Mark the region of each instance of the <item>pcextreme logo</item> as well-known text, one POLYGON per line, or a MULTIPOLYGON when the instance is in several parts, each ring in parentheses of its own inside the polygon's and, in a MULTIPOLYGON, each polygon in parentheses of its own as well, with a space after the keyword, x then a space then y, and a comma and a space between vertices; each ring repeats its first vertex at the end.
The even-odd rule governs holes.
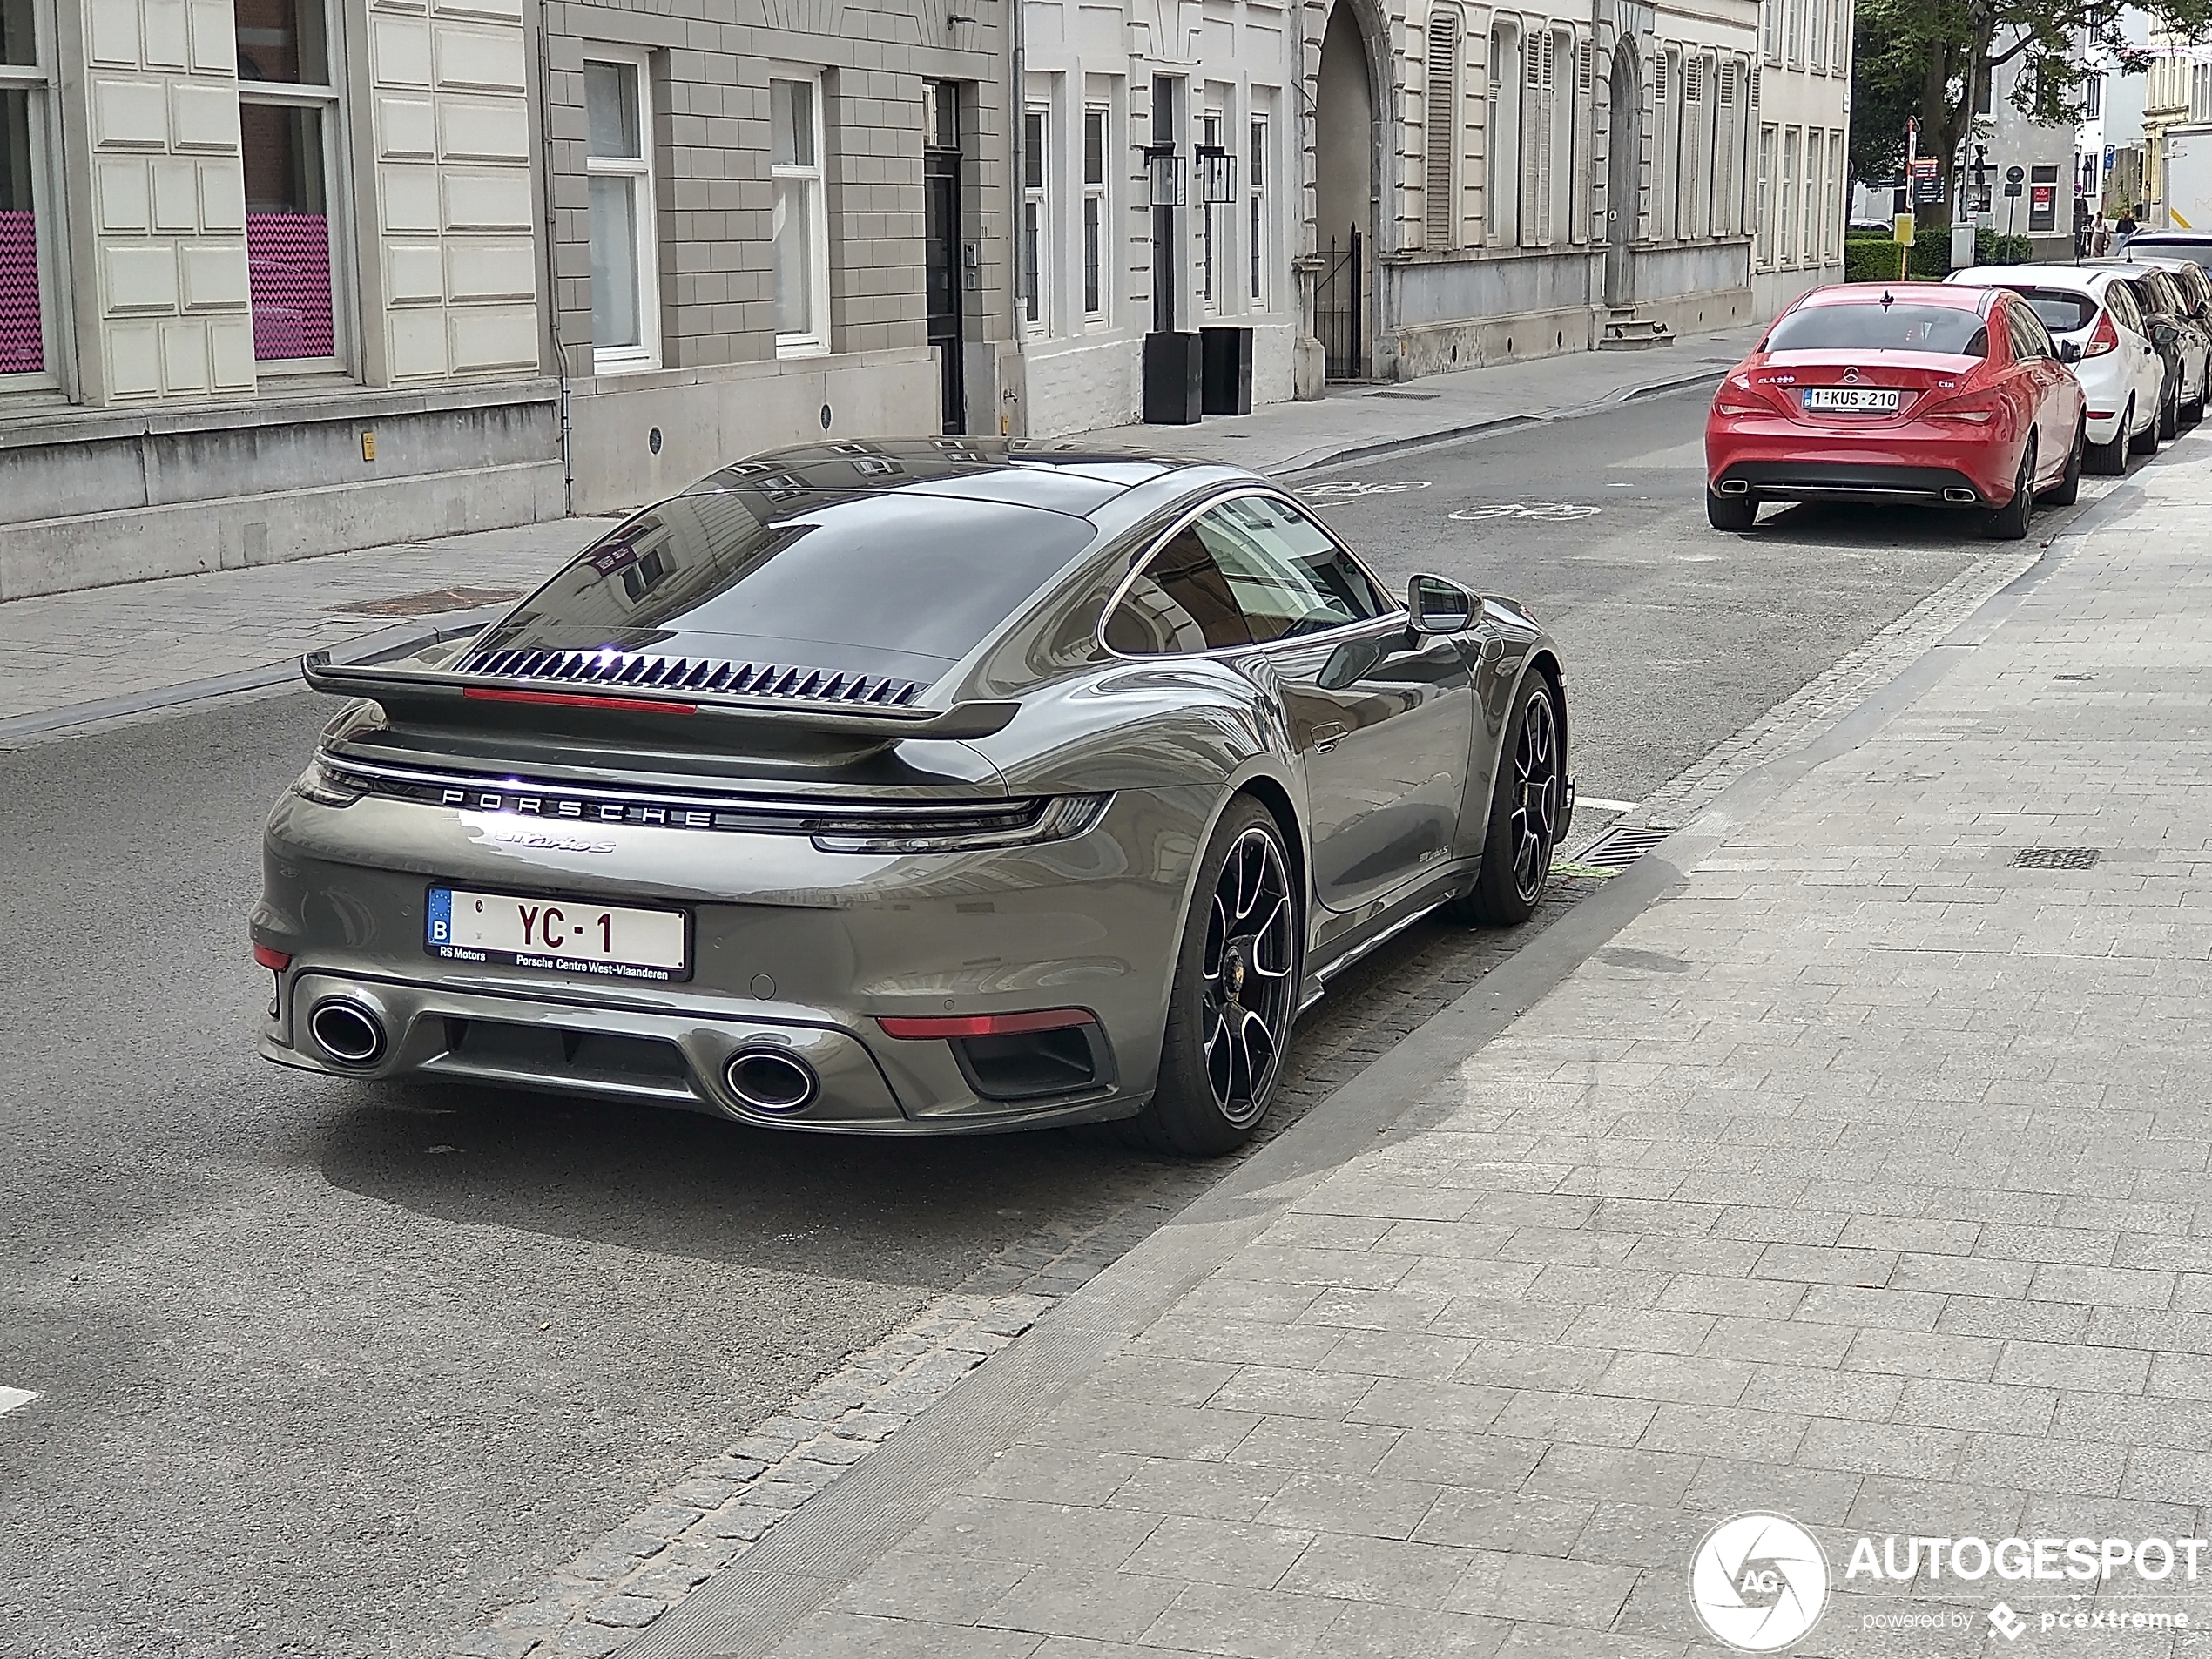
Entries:
POLYGON ((1693 1554, 1689 1572, 1689 1597, 1700 1621, 1715 1639, 1743 1652, 1767 1653, 1786 1648, 1809 1633, 1822 1615, 1829 1595, 1829 1570, 1824 1554, 1811 1535, 1788 1517, 1765 1513, 1747 1513, 1723 1521, 1706 1534, 1693 1554))

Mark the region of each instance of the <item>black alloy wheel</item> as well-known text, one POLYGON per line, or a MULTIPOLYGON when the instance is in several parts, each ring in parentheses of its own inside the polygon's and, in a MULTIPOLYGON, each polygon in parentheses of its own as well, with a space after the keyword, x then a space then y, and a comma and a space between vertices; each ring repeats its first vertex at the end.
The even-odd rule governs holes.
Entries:
POLYGON ((2146 456, 2156 455, 2160 448, 2163 415, 2164 401, 2170 390, 2170 387, 2161 389, 2161 413, 2149 421, 2140 433, 2134 434, 2130 438, 2128 447, 2131 454, 2146 456))
POLYGON ((2180 412, 2181 401, 2181 392, 2178 380, 2171 395, 2161 408, 2157 434, 2162 441, 2172 442, 2180 436, 2181 424, 2180 412))
POLYGON ((2033 490, 2037 450, 2035 435, 2031 431, 2024 449, 2012 497, 2005 506, 1988 512, 1984 520, 1984 534, 1991 539, 2020 540, 2027 536, 2035 502, 2033 490))
POLYGON ((2087 462, 2088 470, 2102 475, 2122 475, 2126 469, 2126 459, 2130 444, 2130 430, 2134 416, 2134 402, 2131 396, 2122 412, 2113 438, 2103 443, 2087 445, 2087 462))
POLYGON ((1264 806, 1248 795, 1233 800, 1211 840, 1177 961, 1157 1084, 1151 1102, 1129 1124, 1131 1139, 1157 1151, 1216 1157, 1241 1146, 1264 1118, 1280 1076, 1297 1010, 1305 911, 1278 825, 1264 806))
POLYGON ((1552 687, 1541 673, 1530 672, 1519 697, 1514 724, 1495 778, 1481 867, 1473 892, 1449 907, 1455 919, 1486 925, 1511 927, 1527 920, 1541 898, 1562 825, 1567 783, 1560 724, 1552 687))

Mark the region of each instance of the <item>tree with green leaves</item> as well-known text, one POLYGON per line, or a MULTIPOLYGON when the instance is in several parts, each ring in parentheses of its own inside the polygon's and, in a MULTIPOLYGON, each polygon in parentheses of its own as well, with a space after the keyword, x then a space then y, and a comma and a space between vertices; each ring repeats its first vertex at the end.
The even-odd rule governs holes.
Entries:
POLYGON ((1973 132, 1976 111, 1988 107, 1994 71, 2017 63, 2007 101, 2031 119, 2070 126, 2080 119, 2087 70, 2083 46, 2101 47, 2107 63, 2121 72, 2142 72, 2152 55, 2129 40, 2121 26, 2123 12, 2132 9, 2182 40, 2212 39, 2212 0, 1857 0, 1851 153, 1856 178, 1879 177, 1902 169, 1905 150, 1905 119, 1919 120, 1918 154, 1936 159, 1944 186, 1942 201, 1924 210, 1931 229, 1948 224, 1952 170, 1973 132))

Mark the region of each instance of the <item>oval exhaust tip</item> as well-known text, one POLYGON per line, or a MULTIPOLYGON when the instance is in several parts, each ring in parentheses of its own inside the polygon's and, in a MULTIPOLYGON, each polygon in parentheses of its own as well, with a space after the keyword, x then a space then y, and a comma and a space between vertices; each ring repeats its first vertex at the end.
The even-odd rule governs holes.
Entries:
POLYGON ((812 1103, 819 1091, 819 1080, 810 1066, 795 1056, 771 1049, 756 1049, 741 1051, 732 1058, 725 1068, 725 1078, 732 1095, 750 1109, 765 1112, 787 1113, 800 1109, 812 1103))
POLYGON ((359 1067, 372 1064, 382 1055, 387 1041, 383 1025, 374 1012, 351 999, 332 998, 318 1003, 308 1016, 308 1030, 327 1055, 344 1064, 359 1067))
POLYGON ((1949 487, 1943 491, 1944 501, 1952 504, 1973 504, 1978 502, 1979 498, 1974 491, 1969 489, 1949 487))

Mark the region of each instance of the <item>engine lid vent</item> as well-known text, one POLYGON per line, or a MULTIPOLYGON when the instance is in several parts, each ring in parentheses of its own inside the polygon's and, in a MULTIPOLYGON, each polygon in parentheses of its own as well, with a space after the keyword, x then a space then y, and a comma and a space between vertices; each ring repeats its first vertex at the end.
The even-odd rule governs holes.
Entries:
POLYGON ((505 648, 474 652, 461 663, 459 671, 503 678, 614 688, 645 688, 840 704, 871 707, 896 707, 909 705, 925 688, 919 683, 904 679, 770 663, 738 662, 696 657, 624 652, 609 649, 590 651, 505 648))

